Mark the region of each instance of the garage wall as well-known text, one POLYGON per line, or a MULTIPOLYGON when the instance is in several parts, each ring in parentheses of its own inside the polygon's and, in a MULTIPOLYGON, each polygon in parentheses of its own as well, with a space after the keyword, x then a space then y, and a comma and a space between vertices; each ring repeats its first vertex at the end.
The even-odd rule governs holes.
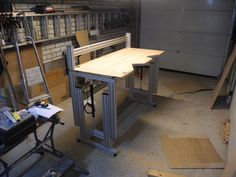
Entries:
POLYGON ((146 48, 166 50, 166 54, 161 59, 161 68, 162 68, 213 76, 218 76, 220 73, 225 60, 226 50, 231 34, 230 27, 232 23, 234 0, 157 0, 141 0, 141 39, 140 46, 146 48))

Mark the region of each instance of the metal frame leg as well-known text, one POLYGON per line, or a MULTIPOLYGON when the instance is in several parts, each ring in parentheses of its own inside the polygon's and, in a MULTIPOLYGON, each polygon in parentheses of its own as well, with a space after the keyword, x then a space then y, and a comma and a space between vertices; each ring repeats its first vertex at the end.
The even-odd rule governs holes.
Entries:
POLYGON ((114 80, 113 82, 109 82, 108 85, 108 95, 109 99, 108 100, 108 105, 106 105, 110 107, 109 113, 111 114, 109 115, 111 122, 110 120, 111 127, 110 132, 111 130, 111 136, 112 140, 115 140, 117 136, 117 111, 116 94, 116 85, 114 80))
POLYGON ((85 138, 85 119, 84 106, 84 102, 83 89, 82 87, 78 87, 77 89, 76 87, 76 93, 75 97, 76 101, 76 105, 77 105, 79 106, 75 108, 79 110, 74 112, 77 114, 75 115, 75 119, 77 118, 79 121, 80 131, 82 140, 84 138, 85 138))
POLYGON ((71 94, 72 101, 73 111, 75 125, 79 125, 79 120, 77 116, 78 116, 77 104, 75 103, 77 103, 76 94, 76 77, 72 74, 74 73, 69 72, 69 79, 71 94))
POLYGON ((126 80, 126 87, 129 88, 129 98, 133 100, 134 99, 133 95, 134 87, 134 75, 131 75, 127 77, 126 80))
POLYGON ((115 156, 117 156, 117 150, 113 149, 112 146, 112 140, 116 139, 117 133, 117 127, 116 99, 116 90, 115 81, 113 81, 108 83, 108 88, 109 88, 108 92, 102 94, 103 112, 103 131, 101 131, 94 129, 89 129, 85 127, 85 116, 84 111, 85 110, 81 109, 83 102, 83 97, 82 88, 77 88, 77 92, 78 98, 77 102, 76 102, 79 108, 79 118, 81 133, 82 135, 80 140, 87 143, 91 144, 113 154, 115 156), (100 144, 88 138, 90 136, 94 136, 102 140, 103 140, 100 144))
POLYGON ((103 123, 104 139, 104 144, 106 149, 112 153, 113 153, 114 156, 117 156, 117 150, 111 148, 112 144, 112 132, 114 136, 117 133, 112 131, 113 130, 114 130, 113 126, 115 125, 111 124, 115 122, 111 120, 111 107, 109 99, 110 99, 109 93, 103 93, 102 97, 103 99, 103 115, 104 113, 103 119, 103 123))
POLYGON ((154 57, 150 63, 146 65, 142 65, 143 67, 145 66, 149 68, 148 75, 148 90, 145 90, 141 88, 135 88, 134 85, 134 75, 131 75, 127 77, 126 82, 126 87, 129 88, 129 97, 131 100, 138 101, 150 104, 154 106, 156 106, 156 104, 153 100, 153 95, 157 93, 158 84, 159 70, 159 61, 157 57, 155 59, 154 57), (138 98, 134 98, 133 94, 135 93, 139 93, 138 94, 147 96, 147 100, 143 100, 138 98))
POLYGON ((70 86, 72 99, 72 103, 73 109, 74 119, 75 125, 80 126, 80 133, 81 139, 85 138, 85 115, 83 107, 84 107, 83 96, 83 91, 82 86, 77 87, 76 83, 77 79, 77 77, 72 74, 74 73, 69 72, 70 86))
POLYGON ((116 80, 112 78, 106 78, 83 73, 73 72, 69 72, 70 84, 71 94, 72 96, 73 110, 75 122, 76 125, 80 126, 80 131, 81 135, 78 141, 82 141, 93 145, 113 154, 115 156, 117 155, 117 151, 111 147, 114 139, 115 140, 117 136, 117 121, 116 98, 116 80), (96 80, 108 83, 108 92, 103 94, 103 122, 104 126, 103 127, 103 131, 92 128, 86 127, 85 121, 84 102, 83 87, 81 86, 78 87, 76 82, 78 78, 86 78, 90 80, 96 80), (90 137, 95 137, 101 140, 101 142, 93 141, 90 137))
POLYGON ((111 146, 110 131, 110 119, 109 121, 110 110, 108 105, 109 101, 108 93, 103 93, 102 97, 103 107, 103 115, 104 113, 103 119, 103 123, 104 139, 104 144, 106 148, 110 148, 111 146))
POLYGON ((149 104, 151 104, 155 106, 157 105, 155 104, 157 103, 153 102, 153 94, 157 93, 158 83, 159 67, 159 62, 158 58, 153 58, 152 62, 150 63, 149 72, 149 78, 148 95, 148 100, 149 104))

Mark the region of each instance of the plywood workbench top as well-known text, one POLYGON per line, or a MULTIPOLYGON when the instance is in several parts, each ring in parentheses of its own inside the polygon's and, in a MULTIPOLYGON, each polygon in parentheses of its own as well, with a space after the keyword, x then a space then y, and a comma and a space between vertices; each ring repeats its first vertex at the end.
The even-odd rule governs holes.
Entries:
POLYGON ((127 75, 132 72, 133 72, 133 65, 138 64, 146 64, 151 61, 153 56, 158 56, 165 52, 164 51, 158 50, 154 50, 135 48, 126 48, 120 50, 101 57, 90 61, 86 63, 76 66, 75 71, 83 72, 88 73, 99 75, 112 77, 121 78, 127 75))

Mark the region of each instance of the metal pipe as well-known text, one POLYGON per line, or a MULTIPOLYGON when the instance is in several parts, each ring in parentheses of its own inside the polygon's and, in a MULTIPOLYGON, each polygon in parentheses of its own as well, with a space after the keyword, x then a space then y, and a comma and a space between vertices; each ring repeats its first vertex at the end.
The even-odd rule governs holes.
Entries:
POLYGON ((29 91, 27 85, 28 85, 27 82, 26 75, 24 71, 22 60, 20 52, 19 45, 21 39, 25 39, 23 37, 19 37, 16 41, 15 46, 16 46, 17 56, 20 68, 20 70, 22 78, 23 86, 24 94, 26 98, 27 104, 28 104, 30 98, 29 95, 29 91))
POLYGON ((127 38, 128 37, 120 37, 113 39, 104 41, 102 42, 97 43, 81 47, 74 49, 74 55, 75 57, 80 55, 92 52, 103 48, 118 44, 124 42, 126 42, 127 38))

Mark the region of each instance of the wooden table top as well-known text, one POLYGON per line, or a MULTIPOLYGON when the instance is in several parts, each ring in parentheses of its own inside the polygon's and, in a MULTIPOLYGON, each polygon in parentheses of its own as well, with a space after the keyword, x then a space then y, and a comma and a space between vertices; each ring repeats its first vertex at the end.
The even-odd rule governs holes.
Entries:
POLYGON ((135 48, 125 48, 120 50, 106 55, 95 59, 77 66, 74 70, 75 71, 83 72, 98 75, 112 77, 121 78, 133 72, 134 68, 133 69, 133 65, 138 64, 146 64, 152 60, 152 57, 155 57, 160 55, 165 52, 164 51, 158 50, 154 50, 135 48))

